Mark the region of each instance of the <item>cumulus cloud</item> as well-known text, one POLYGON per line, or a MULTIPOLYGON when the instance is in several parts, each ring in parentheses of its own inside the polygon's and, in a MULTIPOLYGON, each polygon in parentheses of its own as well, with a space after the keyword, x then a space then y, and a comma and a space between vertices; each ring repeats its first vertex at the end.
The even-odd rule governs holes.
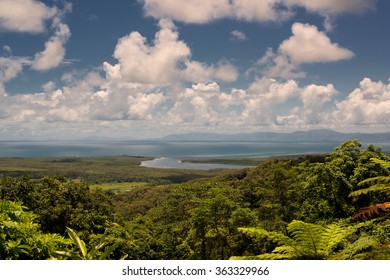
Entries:
POLYGON ((27 60, 23 58, 5 57, 0 57, 0 84, 2 84, 11 80, 18 76, 22 71, 23 69, 23 65, 27 63, 28 62, 27 60))
POLYGON ((325 86, 319 85, 311 84, 299 90, 299 99, 302 103, 304 105, 300 107, 298 106, 291 108, 290 112, 291 113, 283 116, 278 116, 277 120, 278 124, 291 125, 301 125, 305 126, 310 125, 317 125, 323 123, 329 124, 328 121, 328 112, 324 110, 323 106, 327 103, 331 101, 338 93, 338 92, 331 83, 325 86))
POLYGON ((247 90, 249 94, 245 100, 245 108, 242 113, 242 117, 244 121, 252 124, 253 125, 261 125, 263 126, 275 124, 277 114, 275 109, 279 106, 294 98, 298 97, 299 89, 298 83, 292 79, 285 82, 277 82, 276 80, 270 79, 264 77, 253 82, 247 90))
POLYGON ((39 1, 33 0, 2 0, 0 3, 0 29, 7 31, 38 33, 45 31, 45 21, 49 20, 55 16, 57 12, 57 8, 52 8, 47 6, 43 3, 39 1))
POLYGON ((183 80, 194 82, 199 81, 206 81, 212 78, 228 81, 234 81, 237 77, 237 72, 231 64, 227 62, 221 62, 218 66, 208 65, 197 61, 191 60, 191 51, 187 44, 179 39, 179 35, 173 22, 164 18, 159 23, 160 30, 156 34, 152 45, 148 44, 147 39, 137 32, 133 32, 119 40, 114 53, 114 57, 118 60, 118 64, 112 65, 107 62, 104 63, 104 68, 109 78, 124 80, 128 82, 148 84, 167 84, 176 82, 183 80))
POLYGON ((278 50, 284 55, 288 56, 294 64, 328 62, 349 59, 354 56, 353 52, 347 49, 341 47, 336 43, 332 43, 328 36, 316 28, 318 27, 308 24, 294 23, 291 28, 293 35, 288 39, 282 42, 278 50))
POLYGON ((42 71, 49 70, 58 66, 63 62, 65 55, 65 49, 64 45, 66 44, 69 39, 71 35, 69 28, 66 24, 61 23, 59 17, 52 23, 55 29, 55 33, 45 44, 45 49, 41 52, 36 54, 33 62, 32 63, 32 69, 42 71))
POLYGON ((330 38, 323 32, 319 31, 317 27, 309 24, 297 23, 292 24, 292 36, 284 41, 279 45, 278 52, 274 53, 272 49, 268 49, 266 53, 261 59, 258 64, 267 66, 266 72, 268 76, 291 78, 299 78, 305 75, 299 68, 300 64, 320 63, 333 62, 341 60, 351 59, 354 55, 353 52, 345 48, 341 47, 336 43, 331 42, 330 38))
POLYGON ((336 102, 336 109, 332 115, 334 122, 338 120, 342 120, 347 123, 353 125, 365 125, 390 126, 390 83, 386 84, 380 81, 377 82, 373 81, 369 78, 365 78, 360 82, 360 86, 348 95, 346 99, 336 102))
POLYGON ((34 60, 30 57, 21 57, 13 56, 11 47, 4 45, 3 49, 6 57, 0 57, 0 87, 4 93, 4 83, 16 78, 23 70, 23 66, 27 65, 37 71, 48 70, 58 66, 64 60, 65 52, 65 44, 68 40, 70 36, 70 31, 67 25, 62 23, 61 20, 64 14, 71 11, 72 5, 66 2, 63 5, 63 9, 51 8, 38 1, 32 0, 2 0, 0 3, 0 30, 11 32, 22 32, 39 33, 45 31, 46 27, 46 21, 51 21, 55 33, 45 44, 45 49, 41 52, 36 54, 34 60))

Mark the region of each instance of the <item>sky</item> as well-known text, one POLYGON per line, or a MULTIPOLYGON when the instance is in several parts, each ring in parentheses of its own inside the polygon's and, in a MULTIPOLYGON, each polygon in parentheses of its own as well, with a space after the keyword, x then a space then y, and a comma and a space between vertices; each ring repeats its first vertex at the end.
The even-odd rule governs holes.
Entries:
POLYGON ((388 28, 390 24, 390 1, 383 0, 111 0, 0 0, 0 140, 72 139, 109 137, 121 139, 159 137, 169 134, 196 132, 241 133, 269 131, 290 132, 299 130, 328 129, 343 132, 390 132, 390 38, 388 28))

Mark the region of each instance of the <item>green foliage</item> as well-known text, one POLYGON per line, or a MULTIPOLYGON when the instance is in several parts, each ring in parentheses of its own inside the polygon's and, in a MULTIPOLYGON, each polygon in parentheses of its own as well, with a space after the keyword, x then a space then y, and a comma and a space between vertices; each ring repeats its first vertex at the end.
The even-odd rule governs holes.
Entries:
POLYGON ((6 200, 0 200, 0 259, 48 259, 53 257, 53 253, 56 248, 60 248, 67 245, 68 243, 64 238, 56 234, 44 234, 39 230, 39 226, 35 221, 38 216, 30 212, 19 202, 14 202, 6 200))
MULTIPOLYGON (((369 185, 369 187, 360 189, 350 193, 350 196, 358 196, 372 192, 383 192, 389 195, 390 195, 390 176, 388 175, 386 176, 377 176, 372 178, 368 178, 360 182, 359 181, 358 187, 369 185)), ((376 164, 377 164, 384 169, 390 170, 390 161, 386 161, 375 158, 371 158, 371 161, 376 164)))
MULTIPOLYGON (((386 176, 378 176, 361 181, 358 185, 360 187, 365 185, 369 185, 369 187, 360 189, 350 193, 350 196, 354 197, 359 196, 365 195, 369 195, 373 193, 384 193, 385 197, 387 200, 390 196, 390 176, 388 175, 386 176)), ((363 218, 367 218, 373 216, 374 214, 379 215, 380 211, 387 211, 390 207, 390 201, 380 203, 376 203, 372 205, 362 208, 353 215, 352 219, 355 220, 363 218)), ((390 161, 386 161, 375 158, 372 158, 371 161, 378 165, 382 168, 386 170, 390 170, 390 161)))
POLYGON ((313 222, 325 219, 329 221, 337 219, 349 217, 359 208, 367 204, 366 199, 356 199, 351 197, 350 194, 356 188, 359 181, 375 176, 382 175, 384 171, 371 161, 370 158, 374 158, 386 159, 387 157, 380 148, 376 148, 371 145, 365 150, 361 150, 361 143, 356 140, 350 140, 336 147, 335 151, 327 157, 324 163, 317 163, 311 164, 305 167, 302 185, 303 185, 303 204, 301 208, 301 213, 296 218, 309 222, 313 222))
MULTIPOLYGON (((263 229, 251 228, 240 228, 239 230, 243 233, 269 239, 278 246, 270 253, 266 253, 253 257, 249 257, 249 259, 328 259, 337 246, 345 239, 356 231, 356 228, 352 227, 345 227, 338 223, 331 224, 327 226, 323 226, 316 224, 311 224, 296 220, 293 220, 287 227, 287 235, 277 232, 270 232, 263 229)), ((248 259, 247 257, 234 257, 231 259, 248 259)))
POLYGON ((28 177, 15 178, 7 177, 0 178, 0 188, 1 198, 16 201, 20 201, 32 211, 37 214, 42 231, 61 234, 65 232, 67 226, 83 231, 91 233, 102 233, 108 220, 112 219, 112 210, 111 201, 108 195, 98 190, 90 191, 88 185, 82 182, 75 180, 69 180, 60 176, 53 177, 45 177, 41 179, 32 179, 28 177))
POLYGON ((78 249, 77 253, 70 251, 55 251, 54 253, 60 256, 71 259, 76 260, 98 260, 96 259, 103 260, 108 259, 110 255, 115 249, 118 245, 118 243, 113 244, 107 248, 106 248, 104 252, 100 252, 100 249, 104 248, 107 244, 105 236, 102 236, 98 243, 88 252, 87 247, 84 241, 80 239, 76 232, 70 228, 67 227, 67 232, 69 236, 78 249))

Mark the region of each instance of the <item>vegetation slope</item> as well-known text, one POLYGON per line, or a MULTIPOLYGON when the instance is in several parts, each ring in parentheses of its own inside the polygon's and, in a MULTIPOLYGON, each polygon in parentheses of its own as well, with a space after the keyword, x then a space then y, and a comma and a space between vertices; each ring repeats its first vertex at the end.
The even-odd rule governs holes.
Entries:
MULTIPOLYGON (((332 154, 321 156, 310 156, 288 159, 267 160, 254 168, 220 172, 206 176, 190 176, 178 183, 171 180, 158 181, 158 175, 151 180, 143 180, 139 174, 124 180, 129 183, 137 180, 144 183, 126 188, 126 192, 116 192, 90 185, 103 182, 90 177, 54 175, 42 176, 42 168, 35 166, 38 170, 30 170, 29 176, 15 176, 20 174, 3 173, 0 179, 0 259, 235 259, 390 259, 390 238, 389 157, 382 152, 380 147, 369 146, 362 150, 360 141, 350 140, 335 148, 332 154)), ((106 170, 90 169, 95 172, 100 171, 109 176, 106 170)), ((104 182, 116 183, 114 178, 104 182)))

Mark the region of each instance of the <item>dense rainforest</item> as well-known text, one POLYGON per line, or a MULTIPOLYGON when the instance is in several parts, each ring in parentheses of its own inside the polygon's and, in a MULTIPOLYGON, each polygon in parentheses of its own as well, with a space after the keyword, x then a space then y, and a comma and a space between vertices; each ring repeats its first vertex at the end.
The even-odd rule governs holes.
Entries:
POLYGON ((296 157, 292 159, 269 159, 256 167, 224 172, 210 178, 197 178, 184 182, 165 182, 145 184, 120 192, 107 191, 98 187, 91 187, 90 181, 79 178, 71 178, 52 174, 42 177, 1 175, 0 180, 0 259, 130 259, 134 260, 151 259, 380 259, 390 259, 390 158, 378 147, 370 145, 363 149, 359 140, 350 140, 339 145, 331 154, 296 157))

